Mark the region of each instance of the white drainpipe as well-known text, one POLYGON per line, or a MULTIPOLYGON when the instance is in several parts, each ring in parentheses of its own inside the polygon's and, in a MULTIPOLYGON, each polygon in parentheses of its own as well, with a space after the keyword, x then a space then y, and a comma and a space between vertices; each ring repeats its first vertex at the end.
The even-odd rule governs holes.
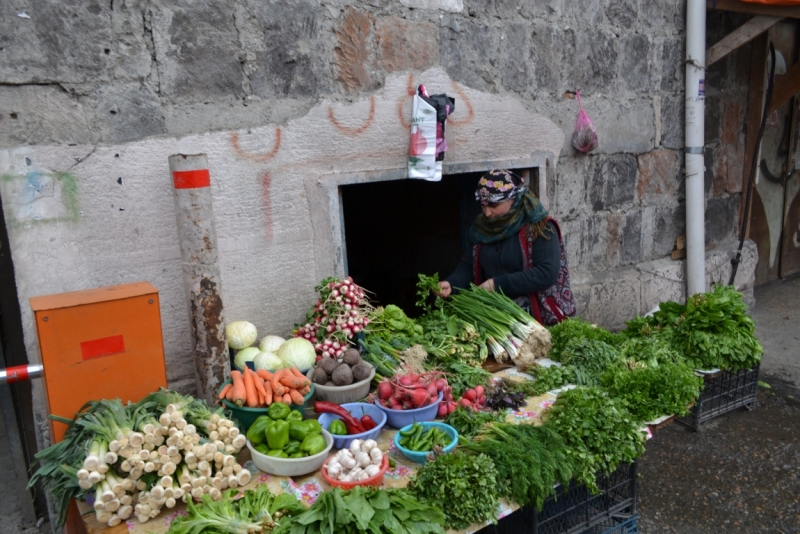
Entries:
POLYGON ((687 259, 686 264, 687 298, 697 293, 705 292, 705 288, 704 169, 704 115, 706 28, 706 0, 687 0, 686 27, 685 119, 685 162, 686 184, 686 233, 687 259))

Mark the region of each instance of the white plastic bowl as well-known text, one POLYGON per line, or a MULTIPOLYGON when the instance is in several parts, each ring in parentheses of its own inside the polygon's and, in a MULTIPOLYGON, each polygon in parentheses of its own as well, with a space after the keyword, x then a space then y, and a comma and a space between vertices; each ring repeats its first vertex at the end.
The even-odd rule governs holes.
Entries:
POLYGON ((329 453, 333 446, 333 437, 328 431, 323 429, 322 434, 327 444, 326 448, 321 452, 315 455, 302 458, 280 458, 268 456, 257 451, 248 440, 247 446, 251 453, 252 461, 260 470, 264 472, 281 476, 297 476, 304 475, 319 470, 328 458, 329 453))
MULTIPOLYGON (((371 382, 375 375, 375 367, 370 364, 372 368, 370 375, 364 380, 345 386, 327 386, 318 384, 314 384, 315 388, 315 400, 330 402, 337 404, 351 403, 357 401, 366 397, 371 389, 371 382)), ((313 374, 313 368, 307 372, 307 376, 311 381, 313 374)))

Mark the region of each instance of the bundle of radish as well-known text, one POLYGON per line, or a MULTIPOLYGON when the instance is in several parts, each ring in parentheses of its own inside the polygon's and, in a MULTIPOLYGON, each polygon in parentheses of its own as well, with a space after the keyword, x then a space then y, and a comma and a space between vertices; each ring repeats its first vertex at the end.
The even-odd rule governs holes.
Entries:
POLYGON ((376 402, 389 409, 400 410, 421 408, 437 401, 439 393, 443 393, 443 399, 449 396, 452 401, 451 391, 442 373, 438 371, 431 371, 422 374, 410 373, 394 375, 392 378, 381 381, 378 385, 376 402))
POLYGON ((519 369, 523 371, 534 365, 536 360, 546 357, 552 345, 550 332, 536 321, 512 300, 501 293, 487 291, 473 284, 470 291, 463 291, 453 296, 446 306, 446 311, 455 315, 485 331, 489 336, 487 343, 491 352, 499 363, 511 362, 519 369))
POLYGON ((320 296, 316 303, 306 314, 307 323, 296 330, 295 337, 301 337, 314 343, 318 361, 322 356, 339 357, 349 347, 350 341, 369 324, 368 315, 372 308, 365 296, 365 292, 348 277, 341 281, 335 278, 325 278, 315 289, 320 296))
POLYGON ((220 400, 226 400, 240 407, 245 406, 251 408, 267 407, 274 402, 282 402, 289 404, 302 405, 305 401, 304 396, 310 392, 310 382, 295 366, 285 369, 278 369, 274 373, 261 369, 255 372, 246 367, 243 372, 236 370, 231 371, 231 382, 223 387, 218 396, 220 400))
POLYGON ((334 357, 324 356, 319 360, 314 368, 312 376, 312 381, 316 384, 328 386, 344 386, 365 380, 371 375, 373 368, 371 364, 362 360, 357 349, 351 348, 343 352, 340 357, 334 357))
POLYGON ((173 508, 179 500, 200 499, 207 493, 212 500, 220 500, 224 489, 247 484, 252 476, 237 463, 234 456, 245 445, 246 439, 234 422, 224 416, 222 408, 213 413, 203 401, 168 390, 161 390, 144 398, 139 403, 124 405, 118 400, 93 401, 84 406, 74 420, 53 417, 70 425, 62 441, 36 454, 36 459, 40 466, 30 479, 29 486, 41 481, 56 499, 58 512, 57 525, 63 525, 70 499, 94 494, 94 508, 98 522, 114 526, 135 515, 141 523, 156 517, 164 507, 173 508))

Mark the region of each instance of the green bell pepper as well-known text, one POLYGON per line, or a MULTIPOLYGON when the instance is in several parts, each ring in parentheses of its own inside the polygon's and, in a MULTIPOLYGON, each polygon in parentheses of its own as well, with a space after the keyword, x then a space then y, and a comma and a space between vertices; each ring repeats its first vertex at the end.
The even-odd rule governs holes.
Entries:
POLYGON ((304 421, 308 426, 309 430, 309 434, 321 434, 322 428, 318 420, 314 419, 308 419, 304 421))
POLYGON ((336 419, 331 422, 328 429, 331 434, 340 435, 347 435, 347 430, 346 426, 343 421, 339 419, 336 419))
POLYGON ((272 450, 281 450, 289 443, 289 423, 283 420, 275 420, 266 429, 266 435, 267 443, 272 450))
POLYGON ((289 435, 291 439, 296 440, 302 442, 309 433, 309 428, 308 424, 304 421, 289 421, 289 435))
POLYGON ((306 453, 300 451, 293 454, 289 455, 289 458, 301 458, 306 456, 306 453))
POLYGON ((303 419, 303 414, 300 412, 296 410, 291 410, 290 408, 290 411, 288 415, 284 418, 288 421, 302 421, 303 419))
POLYGON ((324 437, 320 434, 314 434, 312 435, 308 435, 303 441, 301 445, 301 450, 305 452, 310 456, 312 456, 321 452, 327 447, 327 444, 324 437))
POLYGON ((270 450, 267 454, 267 456, 281 458, 288 458, 288 455, 282 450, 270 450))
POLYGON ((267 416, 259 416, 246 432, 246 438, 255 446, 256 446, 264 442, 266 438, 265 433, 266 427, 273 421, 267 416))
POLYGON ((269 406, 268 413, 269 418, 276 420, 284 420, 290 414, 291 410, 288 404, 280 402, 274 402, 269 406))
POLYGON ((301 441, 291 441, 282 449, 286 454, 290 456, 300 451, 301 441))
POLYGON ((267 443, 262 443, 260 444, 255 446, 255 450, 259 452, 260 453, 267 455, 269 452, 269 447, 265 444, 267 443))

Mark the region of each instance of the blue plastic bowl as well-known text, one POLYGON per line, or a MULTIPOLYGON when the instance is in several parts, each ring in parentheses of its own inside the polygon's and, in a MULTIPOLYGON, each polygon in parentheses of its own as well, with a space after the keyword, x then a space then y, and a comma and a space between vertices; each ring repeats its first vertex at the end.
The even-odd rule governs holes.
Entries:
MULTIPOLYGON (((369 431, 357 434, 339 435, 331 434, 334 440, 334 447, 340 449, 348 448, 353 440, 358 439, 364 440, 369 439, 376 439, 382 430, 387 420, 387 415, 373 404, 367 403, 347 403, 340 405, 354 416, 359 418, 365 415, 370 415, 377 424, 377 426, 369 431)), ((332 421, 341 419, 337 415, 326 413, 321 413, 318 420, 324 430, 328 430, 332 421)))
POLYGON ((439 404, 443 398, 443 393, 439 391, 438 400, 429 405, 421 408, 402 410, 397 410, 388 408, 376 403, 375 405, 387 415, 387 424, 394 428, 399 429, 417 422, 433 421, 437 415, 439 404))
MULTIPOLYGON (((458 431, 453 427, 444 423, 432 421, 433 422, 423 422, 424 432, 430 428, 437 427, 447 433, 452 439, 451 443, 443 448, 444 452, 449 452, 453 450, 458 443, 458 431)), ((397 432, 394 437, 394 446, 408 458, 413 461, 420 464, 426 464, 427 456, 433 451, 412 451, 400 445, 401 433, 397 432)), ((414 424, 401 428, 401 431, 408 431, 414 424)))

